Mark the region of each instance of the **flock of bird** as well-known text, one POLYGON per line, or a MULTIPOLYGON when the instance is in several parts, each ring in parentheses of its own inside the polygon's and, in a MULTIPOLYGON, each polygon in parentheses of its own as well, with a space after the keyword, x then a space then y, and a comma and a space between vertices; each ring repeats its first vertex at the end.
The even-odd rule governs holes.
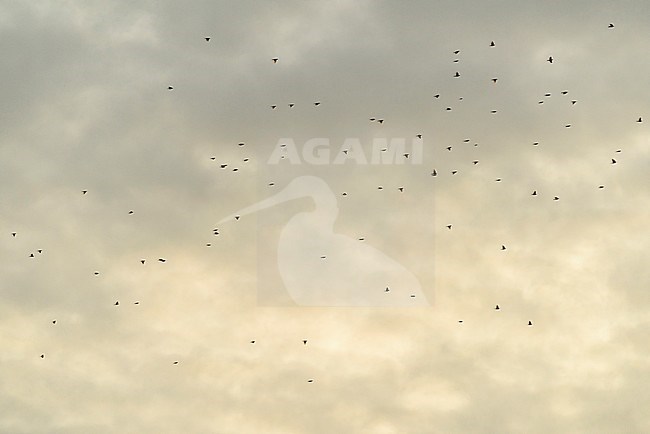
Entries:
MULTIPOLYGON (((233 172, 237 172, 240 168, 231 166, 231 162, 219 162, 219 168, 223 170, 229 169, 233 172)), ((34 259, 39 255, 44 255, 44 249, 38 249, 27 254, 29 258, 34 259)), ((369 118, 369 121, 381 125, 387 121, 383 118, 374 116, 369 118)), ((458 64, 459 60, 460 50, 453 50, 454 57, 453 62, 458 64)), ((550 64, 556 64, 559 60, 555 59, 552 55, 549 55, 546 60, 550 64)), ((440 175, 439 171, 434 167, 429 174, 434 178, 440 175)), ((452 74, 452 79, 463 79, 459 70, 452 74)), ((499 77, 492 77, 490 80, 493 85, 499 85, 499 77)), ((220 228, 214 228, 212 231, 213 236, 220 236, 220 228)), ((281 61, 279 57, 271 57, 272 64, 277 64, 281 61)), ((529 194, 534 197, 540 197, 538 190, 534 190, 529 194)), ((146 266, 147 262, 146 258, 140 258, 139 261, 142 266, 146 266)), ((80 193, 84 196, 92 193, 84 188, 80 193)), ((279 104, 273 104, 269 106, 273 111, 279 108, 279 104)), ((643 123, 642 116, 634 117, 637 123, 643 123)), ((161 265, 168 261, 164 258, 158 258, 157 260, 161 265)), ((500 244, 500 251, 507 251, 506 244, 500 244)), ((318 107, 323 103, 320 101, 313 101, 313 106, 318 107)), ((486 45, 490 48, 496 47, 496 43, 493 41, 486 45)), ((503 310, 500 305, 496 304, 493 310, 498 311, 503 310)), ((269 179, 267 185, 271 187, 275 186, 275 182, 269 179)), ((610 165, 618 164, 616 158, 611 158, 610 165)), ((569 90, 563 90, 559 93, 564 96, 569 94, 569 90)), ((18 232, 11 232, 11 237, 15 238, 19 237, 18 232)), ((120 307, 120 301, 116 299, 112 305, 120 307)), ((400 193, 404 193, 405 187, 401 186, 397 188, 400 193)), ((55 326, 58 324, 56 319, 52 319, 50 325, 55 326)), ((533 326, 532 320, 523 323, 529 327, 533 326)), ((297 106, 293 102, 286 105, 292 109, 297 106)), ((250 161, 250 156, 242 159, 243 164, 250 161)), ((174 86, 168 85, 166 90, 171 91, 175 90, 174 86)), ((575 105, 578 100, 571 99, 569 101, 571 105, 575 105)), ((451 223, 446 225, 447 230, 452 230, 453 226, 451 223)), ((211 155, 210 159, 215 162, 219 157, 211 155)), ((557 201, 561 198, 553 194, 552 200, 557 201)), ((545 93, 543 97, 547 98, 551 97, 552 93, 545 93)), ((211 42, 211 37, 204 37, 206 43, 211 42)), ((389 293, 391 288, 387 287, 381 291, 389 293)), ((249 341, 251 345, 255 345, 257 340, 253 339, 249 341)), ((451 145, 445 148, 450 152, 454 149, 451 145)), ((415 137, 422 140, 422 134, 416 134, 415 137)), ((241 148, 246 144, 241 142, 236 145, 241 148)), ((472 165, 477 165, 479 160, 472 160, 472 165)), ((494 182, 502 182, 503 178, 496 178, 494 182)), ((94 271, 94 276, 100 276, 100 271, 94 271)), ((173 360, 173 365, 179 365, 179 360, 173 360)), ((602 184, 597 186, 598 190, 606 187, 602 184)), ((606 27, 613 30, 614 24, 610 24, 606 27)), ((433 96, 436 100, 440 98, 440 93, 433 96)), ((459 171, 453 170, 450 175, 456 175, 459 171)), ((306 346, 308 342, 305 338, 301 343, 306 346)), ((129 209, 128 214, 133 215, 135 211, 129 209)), ((537 104, 544 104, 545 100, 541 99, 537 104)), ((451 111, 453 107, 446 107, 445 111, 451 111)), ((533 146, 538 146, 540 142, 532 142, 533 146)), ((564 126, 569 129, 572 125, 568 123, 564 126)), ((136 301, 132 304, 139 305, 141 301, 136 301)), ((306 381, 311 383, 315 380, 311 378, 306 381)), ((378 190, 383 190, 383 186, 377 186, 378 190)), ((341 196, 347 196, 347 192, 343 192, 341 196)), ((205 245, 209 247, 213 244, 209 242, 205 245)), ((40 358, 45 358, 45 354, 40 354, 40 358)), ((405 159, 409 157, 409 154, 404 154, 405 159)), ((239 220, 240 216, 235 216, 235 220, 239 220)), ((327 256, 321 256, 321 259, 325 260, 327 256)), ((468 143, 470 139, 466 139, 464 142, 468 143)), ((363 241, 363 236, 357 239, 363 241)), ((492 110, 491 113, 496 113, 496 110, 492 110)), ((619 148, 616 153, 622 152, 619 148)), ((463 320, 458 320, 459 323, 463 323, 463 320)))

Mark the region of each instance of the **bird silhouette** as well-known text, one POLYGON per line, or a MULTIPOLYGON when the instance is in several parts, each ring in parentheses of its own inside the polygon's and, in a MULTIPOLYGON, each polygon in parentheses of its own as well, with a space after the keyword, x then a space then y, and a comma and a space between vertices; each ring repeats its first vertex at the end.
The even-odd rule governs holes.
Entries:
POLYGON ((210 37, 206 37, 204 38, 206 42, 209 42, 211 38, 210 37))
POLYGON ((460 77, 460 73, 459 72, 455 72, 454 77, 460 77))
MULTIPOLYGON (((298 305, 341 306, 400 306, 429 305, 417 278, 402 265, 383 252, 365 243, 359 243, 356 239, 333 232, 338 213, 337 197, 324 180, 314 176, 298 176, 277 194, 241 210, 237 213, 243 215, 263 210, 288 201, 306 197, 311 199, 316 206, 310 211, 297 213, 281 228, 277 250, 277 269, 289 295, 298 305), (377 295, 376 287, 385 287, 387 282, 393 289, 389 298, 377 295), (304 252, 327 252, 327 262, 317 258, 304 252), (416 300, 409 300, 406 294, 417 295, 416 300)), ((232 215, 220 221, 232 220, 232 215)))
POLYGON ((608 28, 614 28, 615 27, 613 23, 610 23, 608 26, 608 28))
POLYGON ((501 250, 506 250, 506 246, 504 245, 502 245, 501 248, 501 250))
POLYGON ((552 56, 548 56, 550 57, 546 60, 550 63, 553 63, 553 59, 554 60, 552 56))
POLYGON ((278 62, 279 58, 275 57, 271 59, 274 64, 278 62))
POLYGON ((497 304, 495 308, 495 310, 500 310, 500 308, 498 304, 497 304))

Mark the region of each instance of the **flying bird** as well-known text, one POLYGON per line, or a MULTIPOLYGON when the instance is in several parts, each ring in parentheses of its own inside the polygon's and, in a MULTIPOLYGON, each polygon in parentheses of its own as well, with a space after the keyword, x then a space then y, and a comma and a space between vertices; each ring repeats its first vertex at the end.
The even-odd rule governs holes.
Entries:
POLYGON ((305 346, 307 344, 307 340, 304 340, 302 341, 305 346))
POLYGON ((534 196, 538 195, 537 194, 537 192, 538 191, 534 190, 531 195, 534 196))
POLYGON ((494 47, 495 46, 495 42, 493 41, 492 42, 491 40, 490 47, 494 47))
POLYGON ((504 245, 502 245, 501 248, 501 250, 506 250, 506 246, 504 245))
POLYGON ((168 86, 168 90, 171 90, 169 91, 173 90, 173 87, 172 86, 168 86))
POLYGON ((532 326, 532 324, 533 326, 532 321, 528 321, 528 326, 532 326))
POLYGON ((270 60, 272 60, 274 64, 278 62, 279 58, 275 57, 270 60))
POLYGON ((162 263, 166 262, 166 259, 163 258, 159 258, 158 261, 162 263))
POLYGON ((611 164, 616 164, 617 162, 615 159, 611 159, 611 164))
POLYGON ((82 194, 85 194, 83 195, 87 194, 88 191, 86 190, 82 190, 82 194))
POLYGON ((553 58, 554 57, 550 56, 549 57, 547 60, 549 63, 553 63, 553 58))
POLYGON ((637 123, 641 123, 642 121, 642 117, 639 117, 637 121, 637 123))
POLYGON ((435 176, 433 177, 437 176, 437 171, 434 169, 431 174, 431 176, 435 176))
POLYGON ((321 104, 321 102, 319 101, 317 101, 313 103, 315 104, 313 105, 317 106, 321 104))
POLYGON ((608 26, 608 28, 614 28, 615 27, 613 23, 610 23, 608 26))
POLYGON ((455 72, 454 77, 460 77, 460 76, 459 72, 455 72))
POLYGON ((495 308, 495 310, 500 310, 500 308, 498 304, 497 304, 495 308))

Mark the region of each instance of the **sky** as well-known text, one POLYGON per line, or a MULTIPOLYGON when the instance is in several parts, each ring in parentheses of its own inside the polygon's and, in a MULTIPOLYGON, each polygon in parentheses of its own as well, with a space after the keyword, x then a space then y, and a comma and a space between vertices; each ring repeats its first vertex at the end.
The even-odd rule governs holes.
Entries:
POLYGON ((643 1, 319 1, 64 1, 0 2, 0 430, 7 433, 465 433, 650 433, 650 338, 650 239, 647 226, 650 213, 650 3, 643 1), (289 200, 260 209, 282 195, 289 200))

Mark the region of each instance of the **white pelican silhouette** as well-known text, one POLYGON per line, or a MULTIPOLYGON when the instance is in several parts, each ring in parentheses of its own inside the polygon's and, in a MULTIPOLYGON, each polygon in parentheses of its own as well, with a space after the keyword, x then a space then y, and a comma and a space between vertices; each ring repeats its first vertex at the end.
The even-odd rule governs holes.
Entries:
POLYGON ((338 213, 337 198, 324 180, 314 176, 301 176, 294 179, 280 192, 221 220, 220 224, 230 219, 258 211, 287 201, 310 196, 316 204, 313 211, 299 213, 292 217, 280 232, 277 256, 279 274, 289 295, 298 305, 311 306, 425 306, 429 304, 417 278, 402 265, 375 248, 344 235, 334 233, 333 229, 338 213))

